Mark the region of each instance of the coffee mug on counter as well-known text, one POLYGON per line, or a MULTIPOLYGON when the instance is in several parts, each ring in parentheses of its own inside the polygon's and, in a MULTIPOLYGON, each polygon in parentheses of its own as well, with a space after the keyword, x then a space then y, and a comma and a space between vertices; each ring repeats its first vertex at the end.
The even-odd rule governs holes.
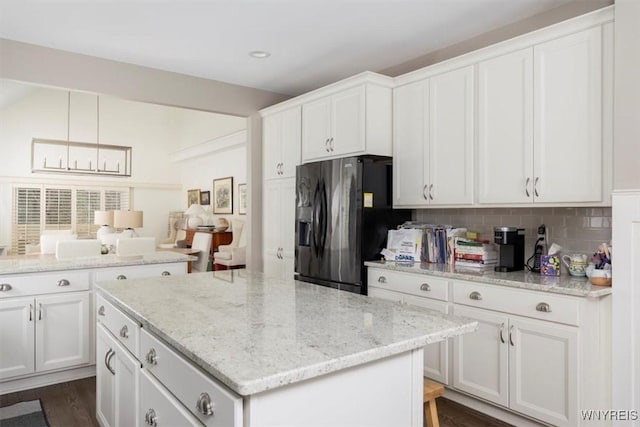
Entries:
POLYGON ((587 260, 587 256, 583 254, 575 254, 571 255, 565 255, 561 258, 568 269, 570 275, 580 277, 586 276, 587 260))

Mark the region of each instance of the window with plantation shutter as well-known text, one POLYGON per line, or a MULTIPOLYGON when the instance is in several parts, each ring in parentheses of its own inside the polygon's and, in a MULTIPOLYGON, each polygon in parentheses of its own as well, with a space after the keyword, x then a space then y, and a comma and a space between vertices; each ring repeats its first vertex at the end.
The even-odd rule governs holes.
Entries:
POLYGON ((51 230, 70 230, 80 238, 95 238, 96 232, 99 226, 94 224, 94 210, 126 210, 130 208, 130 189, 126 187, 104 189, 73 187, 57 187, 43 185, 17 185, 13 188, 12 211, 12 227, 11 254, 25 254, 29 244, 38 245, 41 233, 51 230))

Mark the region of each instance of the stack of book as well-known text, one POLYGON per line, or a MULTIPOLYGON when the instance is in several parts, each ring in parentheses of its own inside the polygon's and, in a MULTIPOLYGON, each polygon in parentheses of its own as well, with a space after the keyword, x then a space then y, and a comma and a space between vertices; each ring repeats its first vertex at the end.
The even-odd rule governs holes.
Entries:
POLYGON ((455 260, 454 265, 457 267, 476 269, 484 269, 493 268, 498 263, 498 253, 493 244, 459 237, 455 238, 454 255, 455 260))

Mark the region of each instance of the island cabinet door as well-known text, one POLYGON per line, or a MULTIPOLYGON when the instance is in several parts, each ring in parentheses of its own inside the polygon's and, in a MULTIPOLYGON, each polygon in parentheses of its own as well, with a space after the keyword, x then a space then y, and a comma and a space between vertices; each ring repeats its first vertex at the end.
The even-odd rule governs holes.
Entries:
POLYGON ((478 321, 480 327, 474 332, 456 337, 453 346, 453 386, 458 389, 495 403, 505 406, 509 405, 508 336, 509 320, 507 316, 495 312, 467 307, 454 304, 454 315, 464 316, 478 321))
POLYGON ((138 414, 139 425, 166 426, 201 426, 203 425, 156 380, 148 373, 144 370, 140 370, 140 402, 138 414))
POLYGON ((39 297, 35 299, 35 309, 34 318, 37 326, 35 335, 36 349, 36 371, 41 372, 89 363, 90 352, 89 317, 89 306, 90 292, 81 292, 39 297))
POLYGON ((121 427, 138 427, 142 422, 138 416, 139 376, 141 365, 122 345, 116 344, 116 353, 113 359, 113 368, 116 372, 115 379, 115 412, 116 426, 121 427))
POLYGON ((577 351, 578 333, 577 328, 540 321, 511 317, 509 330, 510 408, 557 426, 573 426, 578 424, 577 403, 578 390, 577 377, 577 351))
POLYGON ((96 416, 102 427, 115 427, 115 369, 112 368, 114 354, 117 345, 115 341, 101 324, 98 324, 96 338, 96 416))
POLYGON ((33 318, 33 298, 13 298, 0 301, 0 379, 34 373, 34 328, 35 322, 33 318))

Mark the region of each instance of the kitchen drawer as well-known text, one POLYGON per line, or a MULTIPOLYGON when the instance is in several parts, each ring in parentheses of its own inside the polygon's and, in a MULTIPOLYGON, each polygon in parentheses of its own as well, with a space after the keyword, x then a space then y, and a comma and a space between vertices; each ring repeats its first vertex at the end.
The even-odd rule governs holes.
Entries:
POLYGON ((136 358, 140 359, 139 349, 140 335, 140 324, 131 318, 102 297, 98 293, 96 296, 96 319, 108 330, 115 336, 117 340, 123 344, 136 358))
POLYGON ((160 384, 150 375, 143 370, 140 373, 140 404, 138 413, 139 425, 178 426, 184 427, 189 426, 202 426, 202 424, 188 411, 160 384))
POLYGON ((0 277, 0 299, 5 298, 58 293, 65 292, 85 291, 90 289, 90 273, 87 271, 61 271, 59 272, 51 272, 44 274, 27 274, 12 276, 6 276, 0 277))
POLYGON ((159 277, 169 275, 182 275, 186 274, 186 262, 180 262, 178 263, 172 263, 145 265, 110 268, 101 269, 96 272, 95 279, 96 282, 112 280, 151 277, 159 277))
POLYGON ((460 281, 453 281, 453 303, 488 309, 521 316, 578 326, 579 322, 579 299, 541 292, 516 289, 509 289, 497 286, 460 281))
POLYGON ((144 368, 150 372, 185 406, 206 426, 231 426, 242 427, 242 413, 243 403, 242 398, 237 396, 211 378, 206 375, 188 361, 147 331, 143 329, 141 335, 142 362, 144 368), (197 409, 197 404, 203 394, 207 394, 213 409, 213 415, 205 415, 197 409))
POLYGON ((368 286, 406 293, 413 295, 445 301, 448 301, 448 280, 428 275, 407 273, 382 269, 368 268, 368 286))

